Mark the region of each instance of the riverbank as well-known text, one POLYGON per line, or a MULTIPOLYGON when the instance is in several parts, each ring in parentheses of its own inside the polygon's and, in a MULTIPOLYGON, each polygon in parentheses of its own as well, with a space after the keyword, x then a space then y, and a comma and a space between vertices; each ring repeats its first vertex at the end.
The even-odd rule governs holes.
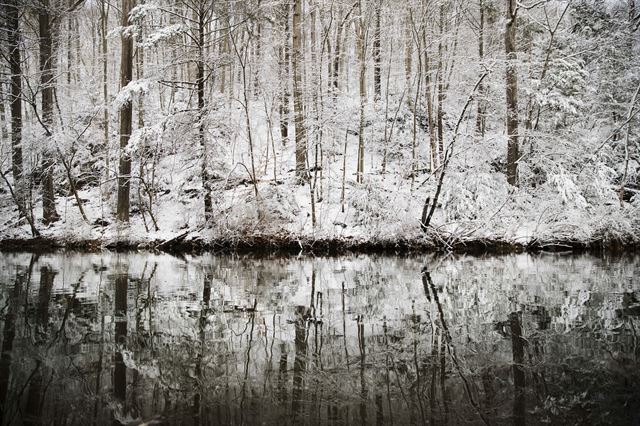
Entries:
POLYGON ((198 236, 185 233, 172 238, 152 241, 81 239, 69 239, 49 237, 25 238, 9 238, 0 240, 0 251, 52 251, 61 249, 80 250, 93 252, 103 250, 123 251, 132 250, 152 250, 173 253, 198 253, 203 252, 257 254, 288 254, 293 255, 302 253, 320 255, 362 254, 366 253, 389 254, 447 252, 465 254, 498 254, 548 252, 608 252, 612 253, 633 252, 640 250, 640 243, 637 239, 580 241, 567 239, 563 240, 532 240, 525 244, 519 242, 495 238, 446 240, 441 234, 408 239, 385 240, 387 239, 321 238, 297 237, 293 235, 257 235, 241 238, 230 238, 206 240, 198 236))

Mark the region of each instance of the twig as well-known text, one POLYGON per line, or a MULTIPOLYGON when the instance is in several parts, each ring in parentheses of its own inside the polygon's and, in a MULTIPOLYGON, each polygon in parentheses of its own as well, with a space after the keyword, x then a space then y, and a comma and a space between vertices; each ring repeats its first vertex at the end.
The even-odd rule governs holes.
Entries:
MULTIPOLYGON (((595 158, 596 154, 614 137, 618 134, 618 132, 626 126, 639 112, 640 114, 640 110, 638 110, 632 114, 632 115, 613 131, 610 134, 598 147, 594 152, 591 159, 595 158)), ((587 159, 582 166, 577 175, 580 176, 582 172, 589 162, 589 159, 587 159)))

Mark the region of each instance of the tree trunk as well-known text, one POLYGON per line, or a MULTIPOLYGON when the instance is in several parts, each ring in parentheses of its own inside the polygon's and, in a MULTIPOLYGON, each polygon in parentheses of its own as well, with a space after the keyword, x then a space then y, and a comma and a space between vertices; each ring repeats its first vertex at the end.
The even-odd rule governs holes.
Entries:
POLYGON ((281 139, 284 146, 288 141, 289 113, 290 115, 289 105, 290 101, 289 84, 290 47, 290 28, 289 24, 290 8, 289 2, 285 2, 283 6, 284 39, 283 41, 283 45, 280 50, 281 68, 281 81, 283 85, 281 101, 279 108, 281 139))
MULTIPOLYGON (((137 34, 136 47, 136 78, 139 80, 144 78, 144 69, 145 65, 144 60, 144 48, 142 44, 143 38, 143 33, 140 27, 137 34)), ((138 109, 137 124, 138 128, 142 128, 145 126, 144 115, 145 115, 144 108, 144 93, 140 93, 138 97, 138 109)), ((143 145, 142 149, 143 153, 145 148, 143 145)))
POLYGON ((427 47, 429 45, 427 36, 426 25, 424 25, 422 34, 424 50, 425 85, 425 95, 427 107, 427 118, 430 142, 431 170, 435 170, 438 166, 439 162, 438 147, 436 136, 434 118, 432 90, 431 71, 429 51, 427 47))
MULTIPOLYGON (((485 133, 485 112, 486 108, 485 103, 485 87, 483 83, 478 89, 477 111, 475 131, 477 135, 484 137, 485 133)), ((484 59, 484 52, 485 48, 484 43, 485 10, 483 0, 479 0, 480 15, 479 19, 478 42, 478 51, 480 64, 483 65, 484 59)))
POLYGON ((416 151, 418 127, 418 111, 417 106, 419 102, 421 93, 421 86, 423 70, 423 56, 419 53, 427 48, 422 46, 422 42, 419 36, 412 13, 410 13, 412 28, 416 50, 418 52, 417 57, 417 71, 415 79, 416 87, 413 105, 414 105, 413 114, 412 139, 411 150, 411 175, 412 183, 415 178, 416 172, 418 168, 416 151))
POLYGON ((636 10, 636 4, 635 0, 628 0, 628 9, 629 23, 630 29, 629 27, 630 34, 628 37, 628 46, 629 54, 633 55, 634 40, 637 38, 634 35, 635 31, 638 30, 638 22, 636 22, 638 18, 636 10))
POLYGON ((412 66, 413 46, 412 24, 411 13, 410 8, 405 19, 405 56, 404 60, 405 70, 405 76, 407 91, 407 102, 413 111, 413 106, 411 106, 412 99, 410 87, 411 87, 412 66))
POLYGON ((357 39, 357 43, 359 66, 359 85, 360 107, 360 113, 358 139, 357 176, 357 183, 363 183, 364 179, 364 138, 365 116, 365 107, 367 99, 366 90, 366 60, 365 56, 366 52, 365 39, 365 24, 362 15, 362 11, 361 2, 359 2, 360 16, 357 26, 358 30, 357 39))
POLYGON ((326 94, 330 94, 332 90, 332 79, 331 77, 333 73, 332 67, 333 65, 332 59, 333 57, 332 53, 333 47, 331 43, 331 38, 329 37, 331 26, 326 31, 325 42, 326 46, 327 64, 326 63, 327 71, 327 89, 326 94))
POLYGON ((5 106, 5 89, 4 82, 0 79, 0 130, 1 140, 3 144, 8 139, 9 135, 7 127, 7 116, 5 106))
POLYGON ((317 104, 317 81, 322 71, 319 59, 322 60, 322 55, 318 56, 319 51, 319 47, 317 31, 318 23, 318 9, 317 0, 309 0, 310 16, 310 23, 309 27, 311 54, 311 72, 312 88, 314 99, 313 104, 317 104))
POLYGON ((42 114, 41 119, 45 129, 45 144, 42 155, 42 192, 43 220, 45 224, 57 221, 59 217, 55 207, 55 198, 53 177, 54 163, 52 152, 49 151, 49 144, 51 143, 53 120, 53 85, 54 83, 52 62, 53 64, 52 49, 53 43, 52 38, 50 9, 49 0, 42 0, 40 5, 38 17, 39 25, 40 73, 41 71, 41 89, 42 95, 41 102, 42 114))
MULTIPOLYGON (((71 64, 73 63, 72 52, 72 46, 73 24, 73 16, 69 16, 67 20, 67 34, 66 45, 67 49, 66 54, 66 80, 67 86, 71 86, 71 64)), ((69 6, 71 6, 73 0, 69 0, 69 6)))
POLYGON ((334 103, 336 99, 339 86, 339 79, 340 63, 342 34, 343 20, 338 25, 336 32, 336 36, 334 54, 332 71, 332 75, 328 78, 331 82, 334 103))
POLYGON ((108 90, 108 78, 107 51, 108 45, 107 36, 108 4, 105 0, 101 0, 100 7, 101 37, 101 51, 102 73, 102 86, 103 104, 104 138, 104 144, 106 176, 108 181, 109 176, 110 161, 109 144, 109 113, 108 90))
MULTIPOLYGON (((120 111, 120 151, 118 185, 117 208, 117 219, 122 222, 129 222, 130 195, 131 163, 131 157, 126 150, 130 137, 132 129, 132 114, 133 106, 131 100, 124 105, 120 111)), ((122 45, 120 71, 120 85, 121 89, 127 86, 132 81, 133 57, 133 37, 130 35, 123 34, 121 40, 122 45)), ((134 5, 134 0, 122 0, 122 26, 127 27, 130 25, 129 20, 129 14, 134 5)))
POLYGON ((518 140, 518 99, 517 76, 516 62, 517 58, 516 47, 516 0, 507 0, 507 18, 505 34, 505 50, 507 62, 506 75, 506 101, 507 109, 506 120, 508 141, 507 152, 507 179, 508 183, 515 186, 517 185, 518 159, 519 155, 518 140))
POLYGON ((307 179, 306 166, 307 147, 306 146, 306 133, 303 106, 302 75, 304 57, 302 47, 302 2, 305 0, 294 0, 293 28, 293 72, 294 76, 293 81, 293 86, 295 125, 296 132, 295 137, 296 177, 299 181, 303 181, 307 179))
MULTIPOLYGON (((143 137, 139 151, 139 178, 137 188, 137 192, 140 212, 142 217, 145 228, 148 233, 148 229, 145 212, 148 212, 157 232, 158 227, 152 212, 152 192, 149 185, 146 181, 145 166, 149 156, 150 151, 144 138, 143 137), (143 185, 149 199, 149 203, 145 207, 142 197, 142 193, 143 185)), ((136 78, 139 80, 144 78, 144 48, 142 44, 143 38, 143 29, 139 27, 136 37, 136 78)), ((144 118, 145 116, 144 103, 144 94, 140 93, 138 99, 137 128, 142 130, 145 126, 144 118)))
POLYGON ((438 56, 437 87, 438 91, 437 108, 437 135, 439 151, 441 156, 444 156, 444 135, 443 122, 444 112, 443 110, 445 97, 444 86, 444 75, 445 71, 443 55, 444 45, 443 47, 444 27, 444 6, 442 3, 439 10, 439 33, 438 56))
POLYGON ((12 171, 16 196, 19 203, 19 207, 24 211, 25 201, 25 192, 23 182, 22 132, 22 63, 20 46, 19 11, 20 0, 13 0, 6 3, 6 16, 7 34, 9 53, 9 61, 11 78, 10 85, 11 144, 12 160, 12 171))
POLYGON ((381 25, 381 12, 383 0, 378 0, 376 5, 375 14, 375 28, 373 44, 374 73, 374 92, 375 100, 379 100, 381 96, 381 25))
MULTIPOLYGON (((222 29, 218 35, 221 39, 219 46, 219 57, 224 58, 228 55, 229 49, 229 42, 228 38, 229 36, 228 31, 222 29)), ((220 77, 219 82, 219 93, 224 94, 226 90, 226 76, 227 72, 226 70, 227 66, 225 65, 220 68, 219 74, 220 77)), ((222 59, 225 61, 226 63, 226 59, 222 59)))
MULTIPOLYGON (((260 94, 261 86, 260 76, 261 72, 262 50, 262 22, 258 18, 256 25, 255 36, 254 57, 253 64, 255 64, 254 68, 251 73, 253 78, 254 90, 254 94, 256 98, 260 94)), ((260 10, 262 0, 257 0, 257 9, 260 10)))
POLYGON ((206 25, 205 22, 205 0, 200 0, 198 4, 199 5, 198 14, 198 50, 197 73, 198 120, 198 129, 199 141, 202 152, 201 175, 204 193, 204 202, 205 220, 209 220, 212 215, 211 183, 208 171, 208 153, 206 145, 205 132, 205 116, 206 112, 205 97, 205 69, 204 50, 206 25))
POLYGON ((332 82, 333 90, 333 97, 334 103, 336 99, 339 86, 340 64, 341 64, 343 45, 343 31, 344 25, 355 8, 359 3, 357 1, 347 12, 344 17, 342 17, 337 27, 336 32, 335 50, 334 51, 333 75, 328 78, 332 82))

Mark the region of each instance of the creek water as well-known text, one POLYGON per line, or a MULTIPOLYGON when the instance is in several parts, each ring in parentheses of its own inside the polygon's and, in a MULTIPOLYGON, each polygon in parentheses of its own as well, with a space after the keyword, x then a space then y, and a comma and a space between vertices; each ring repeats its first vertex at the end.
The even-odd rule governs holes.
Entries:
POLYGON ((50 254, 0 253, 0 386, 1 424, 307 424, 311 425, 392 424, 640 424, 640 329, 640 256, 529 254, 479 257, 430 255, 406 257, 357 255, 341 257, 270 257, 128 253, 93 253, 63 252, 50 254))

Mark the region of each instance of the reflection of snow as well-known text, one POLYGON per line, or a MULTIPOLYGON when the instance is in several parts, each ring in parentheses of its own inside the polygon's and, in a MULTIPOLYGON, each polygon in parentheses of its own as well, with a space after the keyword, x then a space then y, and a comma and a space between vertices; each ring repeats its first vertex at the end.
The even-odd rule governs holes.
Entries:
MULTIPOLYGON (((238 315, 252 308, 255 299, 268 327, 274 315, 291 320, 296 305, 310 305, 313 286, 316 312, 327 329, 342 333, 342 300, 344 295, 347 334, 352 335, 357 331, 354 319, 361 314, 378 334, 383 317, 392 322, 417 314, 434 319, 434 305, 427 300, 420 273, 424 264, 433 265, 432 277, 448 320, 464 324, 474 340, 481 340, 487 324, 504 321, 510 312, 543 305, 551 314, 553 324, 567 330, 599 317, 609 326, 615 326, 615 309, 619 308, 619 293, 638 290, 640 280, 632 280, 638 274, 635 260, 615 261, 584 256, 564 258, 552 255, 519 255, 483 258, 464 257, 439 259, 352 256, 339 258, 256 259, 233 256, 189 256, 178 258, 163 254, 138 253, 120 254, 106 252, 89 254, 67 253, 40 256, 33 265, 32 282, 39 283, 40 268, 47 266, 56 271, 53 294, 69 295, 76 291, 76 298, 87 304, 98 304, 100 294, 106 295, 100 306, 104 305, 105 315, 110 315, 114 274, 127 273, 130 277, 128 303, 130 307, 152 298, 153 328, 165 336, 195 336, 200 314, 205 277, 212 279, 207 323, 216 323, 220 333, 227 336, 236 325, 229 323, 246 321, 247 314, 238 315)), ((0 274, 5 290, 12 283, 17 269, 26 270, 32 257, 24 254, 6 254, 0 263, 0 274)), ((289 341, 293 330, 279 330, 278 338, 289 341)), ((31 297, 37 297, 38 285, 30 285, 31 297)), ((149 313, 143 309, 142 317, 147 318, 149 313)), ((135 318, 129 312, 129 324, 135 318)))
MULTIPOLYGON (((311 392, 313 380, 331 389, 331 398, 345 402, 357 396, 363 380, 371 386, 378 386, 390 361, 399 377, 393 379, 408 386, 415 380, 416 364, 429 369, 446 339, 442 331, 445 322, 461 368, 475 382, 483 371, 505 372, 510 370, 513 360, 508 319, 512 312, 521 312, 522 331, 537 363, 560 364, 569 355, 600 361, 611 356, 604 350, 625 354, 631 346, 619 315, 624 292, 640 290, 636 258, 612 260, 586 256, 518 255, 499 257, 394 257, 356 256, 333 258, 256 258, 236 256, 187 256, 180 258, 160 254, 68 253, 39 256, 9 254, 0 256, 0 307, 7 305, 16 273, 25 274, 33 260, 27 315, 34 315, 39 299, 40 270, 45 267, 56 271, 49 307, 49 330, 58 330, 67 312, 64 334, 50 350, 35 346, 24 323, 16 340, 16 359, 46 358, 46 367, 59 372, 60 381, 72 383, 70 394, 81 388, 76 368, 93 372, 100 361, 105 386, 109 386, 114 353, 122 353, 126 368, 137 381, 140 396, 158 387, 185 397, 199 388, 204 395, 223 395, 228 388, 236 392, 248 383, 263 390, 270 403, 281 371, 289 388, 297 360, 305 360, 305 392, 311 392), (119 273, 129 276, 126 298, 116 296, 115 280, 119 273), (126 339, 115 344, 115 318, 127 323, 126 339), (127 303, 127 316, 114 315, 115 300, 127 303), (302 323, 296 316, 297 306, 314 307, 302 323), (432 281, 424 280, 420 270, 426 265, 430 268, 432 281), (359 364, 363 347, 367 363, 359 364), (365 369, 361 379, 357 368, 365 369)), ((452 394, 462 394, 462 387, 447 354, 446 375, 452 394)), ((29 361, 18 365, 28 377, 29 361)))
POLYGON ((567 331, 580 323, 586 310, 586 305, 590 297, 590 291, 578 290, 574 297, 568 297, 561 308, 562 315, 559 321, 565 326, 567 331))
POLYGON ((132 369, 137 371, 145 377, 151 379, 156 379, 160 377, 160 372, 155 362, 151 365, 139 364, 135 361, 135 355, 132 351, 126 350, 122 350, 123 360, 127 368, 132 369))

